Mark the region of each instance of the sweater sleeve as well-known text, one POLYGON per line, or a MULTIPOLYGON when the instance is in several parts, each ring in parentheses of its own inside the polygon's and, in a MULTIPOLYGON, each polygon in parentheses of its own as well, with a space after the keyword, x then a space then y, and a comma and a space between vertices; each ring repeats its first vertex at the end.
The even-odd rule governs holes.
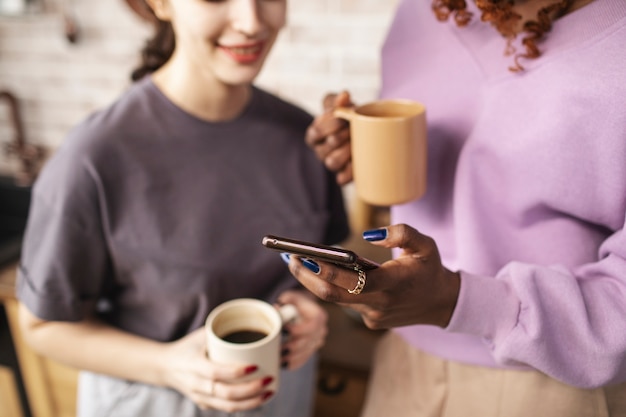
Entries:
POLYGON ((475 334, 483 338, 497 361, 504 364, 526 364, 568 384, 584 388, 591 388, 626 380, 626 233, 623 227, 604 241, 599 250, 599 261, 583 265, 571 270, 557 266, 547 267, 514 262, 507 264, 494 278, 474 275, 462 271, 461 290, 457 306, 447 331, 475 334))

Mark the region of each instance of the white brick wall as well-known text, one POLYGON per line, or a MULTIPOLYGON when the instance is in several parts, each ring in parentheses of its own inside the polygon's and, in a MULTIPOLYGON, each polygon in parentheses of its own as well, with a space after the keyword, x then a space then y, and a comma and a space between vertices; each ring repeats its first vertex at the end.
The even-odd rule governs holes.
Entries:
MULTIPOLYGON (((20 17, 0 16, 0 88, 12 91, 20 101, 27 140, 55 148, 61 143, 68 129, 92 111, 109 103, 129 84, 129 74, 138 60, 138 51, 152 32, 150 27, 133 14, 122 0, 45 0, 45 10, 20 17), (81 27, 81 38, 77 44, 69 44, 63 36, 63 20, 60 11, 64 4, 73 4, 75 16, 81 27)), ((352 91, 355 101, 362 102, 376 98, 379 86, 379 51, 397 0, 289 0, 289 19, 258 80, 258 84, 314 112, 319 112, 321 99, 327 91, 345 89, 352 91)), ((0 144, 3 148, 13 137, 6 105, 0 102, 0 144)), ((0 171, 7 171, 12 165, 0 150, 0 171)))

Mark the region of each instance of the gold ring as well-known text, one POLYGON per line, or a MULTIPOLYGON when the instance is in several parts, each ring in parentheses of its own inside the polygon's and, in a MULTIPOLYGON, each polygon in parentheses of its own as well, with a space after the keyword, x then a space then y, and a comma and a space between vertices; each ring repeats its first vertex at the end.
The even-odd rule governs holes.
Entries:
POLYGON ((366 275, 364 271, 360 269, 355 268, 355 271, 358 272, 358 280, 356 285, 354 289, 347 291, 351 294, 357 295, 361 293, 366 283, 366 275))

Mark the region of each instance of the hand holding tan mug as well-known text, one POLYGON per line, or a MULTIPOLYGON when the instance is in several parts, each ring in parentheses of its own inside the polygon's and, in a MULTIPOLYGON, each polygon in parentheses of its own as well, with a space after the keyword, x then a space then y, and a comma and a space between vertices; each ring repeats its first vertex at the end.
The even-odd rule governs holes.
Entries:
POLYGON ((353 108, 337 108, 334 112, 335 116, 349 121, 350 125, 353 176, 357 193, 362 200, 374 205, 387 206, 409 202, 422 196, 426 190, 427 140, 426 119, 426 110, 423 104, 407 100, 380 100, 353 108))
POLYGON ((210 312, 205 324, 207 339, 207 349, 209 358, 216 363, 255 365, 259 367, 258 371, 249 377, 269 376, 273 377, 273 382, 266 387, 276 393, 279 387, 281 331, 284 324, 296 318, 298 314, 295 306, 288 304, 277 309, 270 304, 260 300, 247 298, 241 298, 228 301, 218 306, 210 312))

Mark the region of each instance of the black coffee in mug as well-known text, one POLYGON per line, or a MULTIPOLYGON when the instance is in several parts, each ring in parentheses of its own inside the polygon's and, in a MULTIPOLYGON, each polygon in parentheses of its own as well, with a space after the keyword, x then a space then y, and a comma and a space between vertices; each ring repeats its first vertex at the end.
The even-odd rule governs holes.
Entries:
POLYGON ((255 330, 242 329, 244 330, 238 330, 228 333, 220 338, 224 340, 231 343, 242 344, 255 342, 264 338, 267 336, 267 333, 255 330))

